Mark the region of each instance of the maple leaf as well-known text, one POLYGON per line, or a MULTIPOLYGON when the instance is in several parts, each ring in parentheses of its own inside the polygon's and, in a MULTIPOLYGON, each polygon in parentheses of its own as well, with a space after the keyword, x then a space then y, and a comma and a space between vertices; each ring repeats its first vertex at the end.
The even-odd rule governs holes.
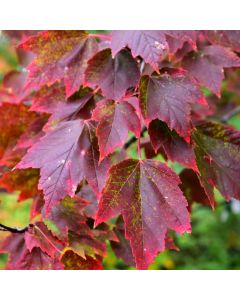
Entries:
MULTIPOLYGON (((97 227, 92 230, 94 236, 101 241, 105 241, 104 242, 107 240, 112 241, 119 241, 116 235, 111 228, 112 226, 105 223, 101 223, 101 224, 97 226, 97 227)), ((92 223, 92 226, 94 226, 94 223, 92 223)))
POLYGON ((85 206, 83 210, 85 215, 90 218, 95 219, 97 208, 98 203, 97 198, 93 191, 89 185, 83 185, 80 190, 77 194, 78 197, 87 203, 86 208, 85 206))
POLYGON ((206 46, 194 55, 190 55, 183 60, 183 67, 202 85, 208 88, 220 98, 220 92, 222 80, 224 79, 224 68, 240 67, 240 58, 233 52, 231 50, 218 45, 209 45, 211 46, 206 46))
MULTIPOLYGON (((158 153, 160 153, 159 149, 156 154, 155 150, 153 148, 151 141, 150 143, 150 138, 148 137, 141 139, 141 143, 140 146, 142 150, 143 148, 145 155, 145 156, 147 159, 151 159, 157 156, 158 153)), ((165 151, 161 151, 161 155, 162 153, 165 160, 166 159, 167 161, 167 157, 165 153, 163 152, 165 151)))
POLYGON ((112 32, 111 48, 114 58, 118 52, 123 48, 127 46, 131 49, 131 54, 132 52, 133 57, 141 56, 145 62, 150 64, 157 72, 159 68, 159 62, 162 60, 165 53, 168 48, 168 43, 167 43, 165 34, 163 31, 151 30, 135 30, 122 31, 116 30, 112 32))
POLYGON ((169 49, 171 53, 175 53, 185 45, 183 44, 187 42, 194 48, 196 47, 196 43, 197 35, 196 31, 192 30, 167 30, 166 32, 165 30, 166 38, 168 43, 169 49))
POLYGON ((33 111, 46 113, 51 114, 50 118, 49 118, 47 126, 45 126, 45 130, 47 130, 48 126, 56 123, 60 121, 65 120, 80 118, 84 116, 82 113, 86 107, 87 103, 92 100, 93 96, 92 92, 82 91, 82 95, 78 96, 76 100, 74 96, 67 100, 64 86, 60 83, 56 83, 49 87, 44 86, 37 92, 36 92, 33 98, 33 103, 30 110, 33 111))
POLYGON ((117 100, 121 99, 125 94, 128 88, 133 87, 137 84, 140 76, 140 73, 137 64, 130 54, 128 50, 123 50, 118 53, 113 60, 110 49, 106 49, 99 52, 88 62, 88 66, 86 70, 85 84, 93 88, 97 86, 101 88, 103 95, 107 98, 117 100))
POLYGON ((158 120, 153 120, 149 125, 148 130, 151 142, 156 154, 160 147, 162 147, 170 160, 179 162, 185 166, 197 170, 196 162, 195 159, 194 152, 191 146, 173 130, 171 131, 165 123, 158 120))
POLYGON ((119 241, 116 235, 107 224, 101 224, 96 228, 92 230, 93 222, 95 220, 88 219, 87 224, 81 226, 77 234, 71 231, 69 234, 69 247, 73 252, 86 259, 87 256, 92 256, 95 260, 106 256, 107 250, 106 245, 106 241, 119 241))
POLYGON ((174 38, 180 40, 184 42, 187 41, 193 44, 197 43, 196 42, 198 32, 194 30, 166 30, 165 33, 166 34, 173 37, 174 38))
POLYGON ((4 173, 2 177, 0 177, 0 186, 5 188, 9 192, 21 191, 18 197, 19 202, 29 198, 35 197, 38 193, 37 185, 39 177, 39 173, 38 170, 28 169, 24 170, 17 170, 6 172, 4 173))
POLYGON ((33 95, 32 100, 31 111, 33 111, 52 114, 56 112, 59 104, 68 102, 67 101, 67 99, 65 90, 64 86, 62 82, 57 82, 50 86, 44 86, 40 89, 33 95))
POLYGON ((191 208, 191 207, 194 202, 199 203, 205 205, 209 205, 209 200, 207 195, 206 194, 204 189, 201 184, 197 175, 193 170, 189 169, 184 169, 179 175, 181 182, 180 187, 189 203, 189 208, 191 208))
POLYGON ((7 237, 4 241, 3 245, 1 247, 1 253, 9 253, 8 263, 7 261, 6 269, 12 269, 10 270, 18 269, 19 262, 20 262, 27 249, 25 244, 24 233, 18 234, 20 233, 13 233, 7 237))
POLYGON ((56 258, 52 258, 43 252, 39 247, 35 248, 35 246, 30 252, 27 248, 26 241, 25 237, 26 233, 13 233, 6 238, 2 247, 1 248, 1 252, 6 252, 10 254, 6 267, 6 269, 11 270, 27 270, 32 269, 30 270, 41 269, 63 269, 63 265, 56 258))
POLYGON ((47 84, 48 85, 52 84, 58 80, 64 78, 67 96, 69 96, 79 89, 83 82, 84 78, 84 73, 87 66, 87 61, 97 52, 98 48, 96 39, 88 36, 88 34, 84 31, 53 30, 54 31, 47 31, 41 32, 36 35, 29 38, 21 44, 19 47, 36 54, 36 56, 32 63, 28 66, 29 76, 26 85, 27 89, 31 88, 38 89, 42 86, 47 84))
POLYGON ((25 38, 26 38, 37 33, 37 31, 35 30, 2 30, 3 34, 6 36, 15 43, 15 42, 18 43, 25 38))
POLYGON ((225 126, 219 123, 211 122, 207 122, 198 126, 193 133, 193 138, 196 144, 195 148, 196 160, 201 176, 201 182, 212 206, 214 206, 215 201, 213 193, 213 187, 217 187, 224 197, 228 200, 232 198, 240 199, 239 167, 240 155, 240 145, 239 140, 240 136, 239 131, 235 130, 229 126, 225 126))
POLYGON ((113 250, 117 257, 122 259, 126 264, 131 266, 135 266, 135 261, 133 256, 131 247, 129 242, 130 241, 125 238, 125 230, 123 221, 121 217, 119 217, 117 221, 116 226, 114 229, 114 231, 119 240, 120 241, 111 241, 110 243, 113 250))
POLYGON ((187 208, 187 202, 178 186, 180 181, 177 175, 166 165, 157 161, 149 160, 140 161, 132 159, 127 159, 113 166, 109 172, 109 177, 102 193, 95 223, 96 225, 109 219, 119 214, 123 214, 126 238, 130 240, 131 246, 136 263, 138 269, 145 269, 150 264, 157 253, 164 250, 165 246, 165 237, 168 228, 176 231, 182 233, 190 230, 189 216, 187 208))
POLYGON ((223 46, 228 47, 235 51, 240 52, 240 31, 238 30, 207 30, 209 31, 204 31, 204 33, 207 39, 212 43, 216 43, 223 46))
POLYGON ((40 168, 40 172, 39 189, 43 190, 45 202, 45 206, 47 214, 50 212, 51 208, 67 195, 73 197, 78 185, 85 177, 97 195, 104 185, 109 163, 107 158, 99 165, 99 154, 97 144, 97 139, 95 135, 95 127, 93 123, 80 120, 73 121, 63 122, 57 125, 55 129, 49 132, 32 147, 17 166, 17 168, 40 168))
POLYGON ((28 96, 29 92, 24 90, 24 86, 27 78, 27 72, 12 71, 10 72, 4 76, 0 90, 0 103, 3 102, 13 103, 18 104, 20 103, 28 96))
MULTIPOLYGON (((125 234, 125 229, 122 217, 119 217, 117 221, 116 226, 114 229, 114 231, 119 240, 117 241, 111 241, 110 243, 113 250, 117 257, 122 259, 123 260, 125 264, 136 267, 135 266, 135 261, 132 252, 131 247, 129 242, 125 237, 124 232, 125 234)), ((165 249, 175 250, 179 250, 174 243, 173 239, 168 235, 166 235, 165 240, 165 249)))
POLYGON ((49 256, 40 250, 40 248, 33 248, 33 249, 30 253, 29 251, 25 252, 24 256, 23 256, 18 268, 22 270, 62 270, 64 269, 64 265, 58 260, 57 259, 53 259, 49 256))
POLYGON ((94 259, 91 257, 87 256, 86 259, 83 258, 78 255, 72 251, 71 250, 67 250, 69 251, 66 251, 62 258, 62 264, 63 262, 65 266, 65 270, 101 270, 103 269, 102 265, 98 260, 94 259))
POLYGON ((89 227, 85 225, 86 226, 81 226, 81 230, 80 234, 76 234, 72 232, 70 232, 69 237, 69 246, 68 248, 72 250, 72 251, 85 259, 86 259, 87 256, 95 258, 95 259, 106 255, 106 246, 105 241, 102 241, 97 238, 99 237, 94 236, 93 231, 91 231, 89 227))
POLYGON ((30 218, 31 220, 35 218, 38 215, 40 215, 44 206, 44 200, 43 196, 41 192, 39 192, 37 196, 34 197, 32 202, 30 214, 30 218))
POLYGON ((202 94, 198 87, 194 83, 194 82, 184 75, 184 73, 176 71, 172 75, 166 74, 159 76, 148 76, 146 75, 141 78, 140 87, 140 103, 142 114, 147 125, 153 120, 156 119, 166 122, 170 129, 174 129, 179 135, 188 140, 190 133, 190 114, 191 108, 190 104, 195 103, 204 104, 205 102, 202 94))
POLYGON ((140 121, 133 106, 126 101, 116 102, 113 100, 103 100, 98 103, 95 109, 92 114, 92 117, 94 120, 99 122, 97 129, 98 142, 99 146, 100 154, 100 161, 109 154, 113 152, 117 147, 121 147, 126 141, 128 137, 128 131, 130 130, 138 137, 140 137, 141 126, 140 121), (118 125, 121 124, 121 126, 118 125))
POLYGON ((34 248, 40 248, 42 252, 46 253, 47 254, 52 258, 57 258, 57 257, 63 248, 63 246, 57 238, 53 236, 51 232, 48 229, 46 225, 42 222, 38 222, 32 226, 29 226, 28 230, 25 233, 25 240, 26 246, 30 253, 31 253, 34 248))
MULTIPOLYGON (((170 55, 169 59, 175 64, 182 62, 183 58, 189 54, 191 52, 195 50, 194 46, 191 44, 187 42, 185 42, 182 47, 183 48, 178 49, 172 56, 170 55)), ((173 45, 171 47, 176 47, 176 43, 172 42, 173 45)), ((169 46, 170 47, 170 43, 169 46)))
POLYGON ((33 120, 33 122, 28 125, 28 126, 22 134, 18 139, 15 149, 26 149, 34 145, 44 134, 43 130, 44 126, 47 122, 47 118, 46 114, 44 114, 40 116, 33 120))
MULTIPOLYGON (((85 224, 86 218, 83 214, 83 210, 87 204, 83 201, 77 197, 72 198, 68 197, 65 197, 59 204, 53 207, 49 215, 48 214, 48 219, 52 221, 57 227, 58 228, 58 232, 57 237, 58 235, 61 240, 67 240, 68 236, 68 231, 70 230, 78 234, 80 229, 81 231, 81 224, 85 224)), ((43 214, 44 216, 44 211, 43 214)))
POLYGON ((165 239, 165 245, 166 249, 172 250, 179 251, 179 249, 175 244, 173 238, 169 235, 167 235, 165 239))
POLYGON ((4 152, 8 149, 12 152, 17 143, 19 137, 24 133, 28 126, 34 121, 37 116, 37 114, 33 112, 29 112, 28 107, 23 104, 15 105, 7 103, 3 103, 0 107, 0 112, 1 116, 0 121, 0 160, 4 156, 4 152))

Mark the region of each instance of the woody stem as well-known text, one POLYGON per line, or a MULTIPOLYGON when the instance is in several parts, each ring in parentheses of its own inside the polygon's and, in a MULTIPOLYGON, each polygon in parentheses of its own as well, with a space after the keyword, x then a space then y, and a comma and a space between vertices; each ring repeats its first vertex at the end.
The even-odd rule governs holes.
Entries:
POLYGON ((7 231, 13 233, 24 233, 28 229, 30 225, 27 226, 22 228, 14 227, 10 227, 3 224, 0 224, 0 231, 7 231))

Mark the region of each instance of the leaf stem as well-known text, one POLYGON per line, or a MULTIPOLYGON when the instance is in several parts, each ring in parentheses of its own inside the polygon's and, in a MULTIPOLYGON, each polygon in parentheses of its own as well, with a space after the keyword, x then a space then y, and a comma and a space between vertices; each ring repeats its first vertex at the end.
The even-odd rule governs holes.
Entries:
MULTIPOLYGON (((125 143, 123 147, 125 150, 129 148, 131 145, 137 141, 137 138, 134 136, 132 137, 125 143)), ((147 130, 146 126, 145 128, 144 126, 141 132, 140 137, 143 137, 144 134, 147 130)))
POLYGON ((98 88, 94 89, 92 93, 95 94, 100 90, 100 87, 96 87, 98 88))
POLYGON ((62 253, 51 241, 40 228, 36 225, 35 224, 35 229, 37 229, 43 236, 48 242, 57 252, 61 254, 62 253))
POLYGON ((138 139, 138 156, 140 163, 142 161, 141 150, 140 142, 141 138, 140 136, 138 139))

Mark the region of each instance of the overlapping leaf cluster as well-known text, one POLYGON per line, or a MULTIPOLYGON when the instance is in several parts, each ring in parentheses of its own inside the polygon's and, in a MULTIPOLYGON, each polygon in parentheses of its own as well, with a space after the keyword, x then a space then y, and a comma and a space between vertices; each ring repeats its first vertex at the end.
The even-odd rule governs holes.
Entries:
POLYGON ((218 189, 227 200, 233 198, 240 199, 240 132, 226 125, 226 115, 237 109, 239 101, 235 100, 222 107, 221 90, 222 82, 226 76, 230 92, 238 93, 234 82, 240 79, 236 69, 240 67, 240 31, 114 31, 101 34, 82 31, 45 31, 41 32, 4 33, 16 44, 16 51, 21 68, 5 74, 0 90, 0 187, 10 192, 20 190, 19 202, 32 197, 31 224, 23 229, 11 229, 0 225, 0 229, 12 232, 1 247, 1 252, 9 253, 8 269, 102 269, 102 261, 106 253, 106 244, 109 240, 115 253, 128 264, 145 270, 160 251, 176 248, 171 237, 171 230, 178 233, 191 232, 190 215, 191 205, 194 201, 215 207, 214 188, 218 189), (179 177, 169 165, 169 160, 183 165, 183 170, 179 177), (138 158, 132 157, 129 148, 138 149, 138 158))

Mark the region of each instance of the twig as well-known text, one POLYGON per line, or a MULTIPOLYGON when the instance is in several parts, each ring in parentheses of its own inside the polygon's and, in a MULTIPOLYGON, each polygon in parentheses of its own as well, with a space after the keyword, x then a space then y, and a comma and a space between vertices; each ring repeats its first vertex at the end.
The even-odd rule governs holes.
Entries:
POLYGON ((23 233, 28 230, 29 226, 32 226, 32 224, 29 225, 25 227, 21 228, 15 227, 11 227, 1 224, 0 225, 0 231, 7 231, 13 233, 23 233))
POLYGON ((232 117, 238 114, 239 112, 240 114, 240 106, 236 107, 229 112, 222 116, 221 119, 222 122, 225 123, 232 117))
MULTIPOLYGON (((134 136, 128 140, 123 147, 125 150, 131 146, 132 144, 138 140, 137 137, 134 136)), ((145 128, 144 126, 141 132, 140 136, 143 137, 144 134, 147 130, 146 126, 145 128)))
POLYGON ((140 64, 140 73, 144 73, 143 72, 145 66, 145 63, 143 59, 140 64))

